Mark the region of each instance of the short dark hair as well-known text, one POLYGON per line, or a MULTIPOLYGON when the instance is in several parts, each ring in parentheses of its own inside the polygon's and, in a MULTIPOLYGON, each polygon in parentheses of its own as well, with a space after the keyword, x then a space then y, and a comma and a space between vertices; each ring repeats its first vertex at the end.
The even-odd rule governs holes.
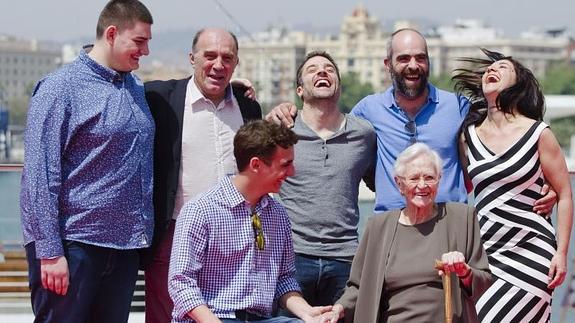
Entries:
POLYGON ((500 110, 507 114, 513 114, 516 107, 518 113, 529 118, 541 121, 545 112, 545 104, 544 97, 537 79, 529 69, 515 59, 510 56, 506 56, 501 53, 480 48, 487 58, 461 58, 460 61, 472 64, 473 68, 460 68, 455 70, 455 74, 452 78, 455 82, 455 89, 460 94, 465 95, 469 98, 471 103, 470 110, 463 123, 463 128, 473 124, 478 125, 486 118, 488 106, 482 91, 482 77, 488 66, 497 61, 504 60, 508 60, 513 64, 516 75, 516 83, 500 92, 496 100, 496 103, 500 110))
POLYGON ((325 51, 311 51, 306 55, 304 59, 300 64, 297 69, 296 76, 296 86, 301 86, 303 83, 302 77, 303 71, 303 67, 308 60, 314 57, 319 56, 323 57, 330 61, 334 66, 338 77, 338 80, 341 81, 341 78, 338 66, 337 64, 331 55, 325 51))
POLYGON ((110 0, 102 10, 99 17, 96 29, 96 38, 99 39, 103 36, 105 29, 109 26, 113 25, 117 27, 119 31, 132 26, 137 22, 141 22, 149 24, 153 24, 153 19, 151 13, 143 3, 137 0, 110 0))
POLYGON ((234 138, 234 155, 236 159, 237 167, 240 172, 246 169, 252 157, 256 157, 261 158, 268 166, 270 163, 278 145, 279 146, 286 149, 296 144, 298 139, 294 132, 287 128, 264 120, 258 120, 249 122, 241 127, 236 134, 234 138))
POLYGON ((429 61, 429 57, 428 50, 427 41, 422 33, 417 30, 418 29, 410 28, 402 28, 393 32, 388 40, 386 48, 387 50, 387 59, 391 61, 392 59, 393 54, 393 50, 392 43, 395 36, 400 33, 406 31, 410 31, 415 33, 419 35, 423 40, 425 44, 425 52, 427 56, 427 60, 429 61))
MULTIPOLYGON (((196 53, 197 51, 197 44, 201 35, 202 34, 208 29, 206 28, 202 28, 194 35, 192 43, 192 54, 196 53)), ((232 38, 234 42, 236 51, 236 53, 239 52, 239 47, 237 38, 235 34, 228 30, 226 30, 232 38)))

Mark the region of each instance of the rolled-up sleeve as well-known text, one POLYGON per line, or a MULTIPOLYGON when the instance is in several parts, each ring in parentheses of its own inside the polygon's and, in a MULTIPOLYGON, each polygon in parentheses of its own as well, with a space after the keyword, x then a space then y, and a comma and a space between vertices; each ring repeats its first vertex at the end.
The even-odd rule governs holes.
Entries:
POLYGON ((200 305, 206 304, 198 284, 198 275, 205 260, 207 241, 207 225, 205 215, 201 213, 201 208, 194 204, 190 203, 185 206, 177 219, 172 248, 169 270, 169 278, 168 282, 169 293, 174 303, 174 317, 181 320, 185 318, 188 312, 200 305))
POLYGON ((288 219, 287 214, 283 214, 286 221, 282 226, 283 230, 282 235, 285 237, 284 242, 284 252, 282 265, 278 273, 278 277, 274 299, 275 302, 283 295, 291 291, 302 292, 295 276, 296 272, 295 263, 295 257, 291 235, 291 227, 288 219))
POLYGON ((38 258, 48 258, 64 255, 63 248, 58 204, 62 181, 62 162, 61 157, 66 145, 68 106, 66 91, 67 86, 61 78, 43 80, 37 85, 31 100, 27 118, 27 123, 25 135, 25 159, 21 187, 21 208, 23 227, 28 239, 35 241, 36 254, 38 258))

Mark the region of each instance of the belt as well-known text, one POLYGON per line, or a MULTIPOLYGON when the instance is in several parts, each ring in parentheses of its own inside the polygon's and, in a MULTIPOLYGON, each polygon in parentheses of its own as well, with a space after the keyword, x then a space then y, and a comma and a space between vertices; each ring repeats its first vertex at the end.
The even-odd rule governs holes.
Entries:
POLYGON ((248 312, 245 310, 236 310, 235 313, 236 319, 246 322, 253 321, 258 321, 268 319, 259 315, 248 312))

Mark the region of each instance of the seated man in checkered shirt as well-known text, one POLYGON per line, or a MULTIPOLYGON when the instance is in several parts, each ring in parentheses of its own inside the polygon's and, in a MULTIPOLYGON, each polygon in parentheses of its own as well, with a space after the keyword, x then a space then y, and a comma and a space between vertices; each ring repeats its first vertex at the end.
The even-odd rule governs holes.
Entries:
POLYGON ((267 194, 278 192, 283 181, 294 173, 293 159, 294 155, 293 145, 297 142, 297 137, 291 130, 262 120, 249 123, 240 128, 234 139, 234 152, 239 174, 232 177, 226 177, 210 190, 200 195, 186 204, 177 220, 169 271, 169 293, 174 303, 173 322, 245 322, 256 321, 260 323, 301 322, 298 318, 270 317, 278 304, 306 322, 322 321, 331 307, 311 307, 302 297, 295 276, 294 256, 289 219, 283 207, 267 194))

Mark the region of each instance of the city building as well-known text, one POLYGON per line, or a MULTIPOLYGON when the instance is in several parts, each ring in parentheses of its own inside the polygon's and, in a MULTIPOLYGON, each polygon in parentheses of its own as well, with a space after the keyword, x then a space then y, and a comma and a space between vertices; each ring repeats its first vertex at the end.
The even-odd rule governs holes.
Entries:
POLYGON ((259 102, 265 105, 270 105, 285 101, 293 102, 295 97, 294 86, 294 81, 297 67, 304 58, 307 50, 307 38, 310 36, 303 32, 289 31, 284 27, 275 27, 262 32, 255 33, 249 38, 240 38, 240 62, 236 70, 235 76, 251 80, 255 87, 259 102))
POLYGON ((37 40, 21 40, 5 35, 0 35, 0 96, 7 101, 16 98, 25 97, 29 96, 29 92, 36 82, 45 75, 60 66, 62 53, 59 47, 40 44, 37 40))
MULTIPOLYGON (((363 5, 359 4, 350 15, 343 18, 339 34, 335 35, 314 35, 298 31, 291 31, 284 28, 271 28, 267 31, 255 34, 251 37, 240 38, 241 60, 235 76, 249 79, 256 84, 258 98, 264 106, 272 106, 281 102, 294 100, 294 82, 296 68, 310 50, 324 50, 331 54, 338 64, 342 75, 351 72, 357 73, 361 82, 371 83, 375 91, 382 91, 390 85, 390 79, 383 63, 390 34, 396 29, 408 27, 419 29, 412 21, 396 21, 393 30, 383 30, 380 21, 369 13, 363 5)), ((454 24, 421 31, 427 36, 430 61, 430 72, 432 76, 450 75, 453 70, 462 66, 458 58, 480 56, 482 47, 509 55, 519 60, 534 72, 536 76, 543 77, 550 66, 557 62, 573 62, 575 58, 573 41, 563 30, 529 31, 516 38, 505 37, 502 32, 486 25, 481 20, 456 20, 454 24)))

